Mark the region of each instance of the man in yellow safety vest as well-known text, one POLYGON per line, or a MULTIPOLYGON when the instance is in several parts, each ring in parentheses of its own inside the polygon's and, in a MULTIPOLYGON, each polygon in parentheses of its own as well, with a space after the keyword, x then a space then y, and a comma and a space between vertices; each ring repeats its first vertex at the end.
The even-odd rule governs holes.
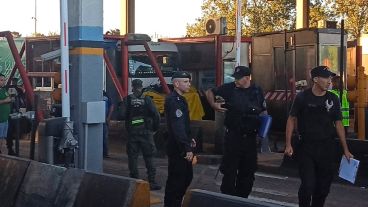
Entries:
MULTIPOLYGON (((341 104, 342 119, 342 123, 344 127, 346 132, 349 126, 349 103, 347 99, 347 90, 343 89, 341 104)), ((332 89, 329 91, 333 93, 340 99, 340 76, 336 76, 332 78, 332 89)))

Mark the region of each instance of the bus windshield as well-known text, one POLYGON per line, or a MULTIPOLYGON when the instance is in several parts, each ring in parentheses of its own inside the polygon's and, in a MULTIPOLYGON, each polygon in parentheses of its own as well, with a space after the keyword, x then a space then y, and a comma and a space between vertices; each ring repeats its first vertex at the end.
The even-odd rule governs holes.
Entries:
MULTIPOLYGON (((157 77, 150 60, 146 52, 129 52, 129 77, 134 78, 142 78, 157 77)), ((174 71, 178 71, 178 54, 175 52, 154 52, 156 59, 158 65, 164 77, 171 77, 174 71)))

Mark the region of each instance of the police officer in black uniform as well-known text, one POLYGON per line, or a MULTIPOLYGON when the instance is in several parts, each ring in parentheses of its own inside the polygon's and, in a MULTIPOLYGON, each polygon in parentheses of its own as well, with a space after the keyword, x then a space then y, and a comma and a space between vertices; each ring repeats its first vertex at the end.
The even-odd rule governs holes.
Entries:
POLYGON ((168 176, 165 190, 164 207, 181 207, 183 197, 193 177, 192 161, 193 157, 193 149, 195 146, 195 142, 190 137, 190 121, 188 105, 185 99, 182 95, 190 90, 190 81, 191 77, 189 73, 182 71, 180 71, 173 74, 172 81, 174 88, 173 92, 165 98, 165 114, 167 122, 168 134, 167 154, 168 156, 168 176))
POLYGON ((261 88, 251 83, 251 69, 244 66, 236 66, 233 76, 236 81, 227 83, 217 88, 207 91, 207 98, 210 104, 216 111, 225 112, 225 119, 224 123, 226 128, 226 133, 224 143, 224 151, 222 163, 220 169, 224 175, 221 186, 221 192, 225 194, 233 195, 247 198, 251 191, 255 177, 254 176, 257 166, 257 152, 256 137, 260 124, 259 115, 267 113, 265 100, 261 88), (214 96, 219 96, 225 102, 216 102, 214 96))
POLYGON ((139 151, 142 150, 142 152, 146 167, 151 190, 159 190, 162 188, 155 181, 156 170, 153 161, 153 156, 156 149, 153 138, 153 132, 159 129, 160 116, 158 111, 152 100, 149 96, 145 96, 142 92, 143 87, 141 79, 134 79, 132 82, 133 93, 128 96, 124 101, 125 111, 122 112, 125 118, 125 124, 128 134, 127 150, 128 158, 128 165, 130 172, 130 177, 135 178, 139 178, 138 169, 138 161, 139 151))
POLYGON ((339 99, 332 93, 327 91, 331 83, 331 77, 336 76, 325 66, 319 66, 311 69, 311 75, 313 83, 313 87, 297 94, 293 104, 287 121, 286 132, 286 143, 285 154, 289 156, 293 156, 294 150, 291 144, 292 135, 296 122, 300 138, 300 142, 295 150, 297 154, 298 165, 301 182, 298 195, 299 199, 299 206, 304 207, 322 207, 328 194, 335 170, 333 165, 336 147, 334 140, 336 132, 340 140, 346 158, 349 159, 353 157, 348 148, 345 137, 344 128, 342 124, 342 118, 339 99))

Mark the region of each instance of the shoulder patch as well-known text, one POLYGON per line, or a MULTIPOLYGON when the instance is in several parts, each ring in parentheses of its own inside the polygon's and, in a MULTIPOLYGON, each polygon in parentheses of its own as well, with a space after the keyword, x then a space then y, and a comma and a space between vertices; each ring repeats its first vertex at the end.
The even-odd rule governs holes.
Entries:
POLYGON ((179 118, 183 115, 183 112, 179 109, 177 109, 176 112, 176 117, 179 118))

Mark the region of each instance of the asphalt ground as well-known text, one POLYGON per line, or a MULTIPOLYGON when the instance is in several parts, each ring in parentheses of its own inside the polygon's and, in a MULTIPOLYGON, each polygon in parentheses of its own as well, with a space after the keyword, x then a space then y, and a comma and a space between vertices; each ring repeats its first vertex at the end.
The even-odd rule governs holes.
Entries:
MULTIPOLYGON (((300 182, 297 176, 297 170, 291 166, 287 167, 282 167, 283 153, 258 153, 258 170, 250 199, 253 199, 285 206, 298 206, 297 192, 300 182)), ((362 182, 351 184, 336 177, 333 183, 325 206, 352 207, 364 207, 368 206, 368 186, 362 182)), ((210 164, 197 164, 194 168, 194 177, 189 189, 202 189, 216 192, 220 192, 219 188, 221 184, 222 175, 218 172, 219 162, 222 156, 216 155, 200 155, 199 159, 199 163, 212 163, 210 164)), ((129 176, 128 163, 128 159, 125 150, 124 141, 120 138, 114 138, 109 141, 110 157, 103 160, 103 171, 106 173, 123 176, 129 176)), ((164 187, 158 191, 151 191, 151 206, 158 207, 163 206, 164 188, 167 176, 167 158, 155 158, 155 163, 157 167, 157 174, 156 178, 158 183, 164 187)), ((29 139, 22 139, 20 142, 20 157, 29 158, 30 143, 29 139)), ((143 159, 140 155, 139 162, 140 179, 146 179, 146 171, 143 159)), ((6 152, 4 144, 1 152, 6 152)), ((37 143, 35 158, 37 159, 37 143)))

